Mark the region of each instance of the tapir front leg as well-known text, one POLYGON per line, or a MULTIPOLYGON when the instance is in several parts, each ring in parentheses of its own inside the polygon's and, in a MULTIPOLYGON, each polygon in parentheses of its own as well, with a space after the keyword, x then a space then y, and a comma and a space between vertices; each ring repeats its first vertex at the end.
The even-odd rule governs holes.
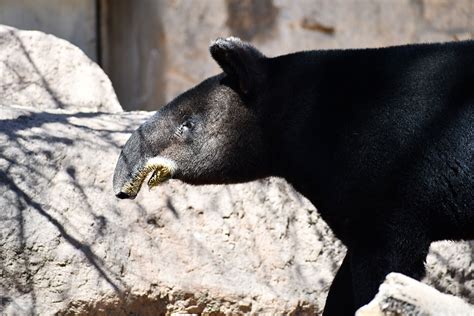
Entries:
POLYGON ((350 252, 348 251, 331 285, 325 305, 324 309, 323 316, 350 315, 354 315, 355 308, 354 305, 354 299, 352 282, 352 278, 350 256, 350 252))
POLYGON ((392 236, 388 244, 361 244, 351 249, 350 268, 352 275, 352 280, 355 309, 357 309, 371 301, 378 291, 379 286, 390 272, 398 272, 413 278, 419 280, 424 276, 425 272, 424 263, 429 250, 430 240, 421 236, 402 236, 392 236))

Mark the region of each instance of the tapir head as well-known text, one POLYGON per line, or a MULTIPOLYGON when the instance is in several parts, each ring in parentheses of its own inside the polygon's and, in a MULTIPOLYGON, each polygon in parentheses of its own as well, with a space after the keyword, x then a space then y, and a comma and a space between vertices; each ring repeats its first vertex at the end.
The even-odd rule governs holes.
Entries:
POLYGON ((182 94, 158 111, 133 133, 123 148, 116 166, 113 181, 114 192, 118 198, 135 198, 145 180, 152 187, 171 178, 175 178, 191 184, 217 184, 250 181, 268 174, 268 154, 262 126, 261 112, 267 74, 265 69, 267 58, 251 45, 233 37, 225 39, 218 39, 211 44, 210 53, 225 72, 210 78, 182 94))

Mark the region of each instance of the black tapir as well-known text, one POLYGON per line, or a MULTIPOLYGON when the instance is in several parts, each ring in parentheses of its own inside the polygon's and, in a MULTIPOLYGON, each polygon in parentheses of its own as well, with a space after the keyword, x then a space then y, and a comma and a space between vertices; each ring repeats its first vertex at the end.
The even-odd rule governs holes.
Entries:
POLYGON ((157 112, 133 133, 123 148, 116 167, 113 182, 115 194, 120 198, 135 198, 147 176, 151 173, 148 184, 153 186, 172 177, 193 184, 225 184, 249 181, 269 176, 283 177, 316 206, 322 217, 347 247, 348 252, 331 286, 324 315, 348 315, 373 298, 385 276, 393 270, 420 280, 424 273, 424 263, 431 241, 446 239, 474 239, 474 41, 468 41, 438 44, 422 44, 373 49, 328 50, 299 52, 269 59, 251 45, 232 37, 214 41, 210 47, 210 53, 223 70, 222 74, 209 78, 176 98, 157 112))

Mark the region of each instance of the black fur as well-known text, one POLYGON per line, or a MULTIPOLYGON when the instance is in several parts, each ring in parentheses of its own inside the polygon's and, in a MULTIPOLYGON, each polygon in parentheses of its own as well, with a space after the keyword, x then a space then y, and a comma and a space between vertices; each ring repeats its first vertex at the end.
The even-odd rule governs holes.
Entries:
MULTIPOLYGON (((163 126, 164 122, 172 121, 171 128, 152 129, 144 134, 144 138, 167 138, 180 124, 182 115, 195 117, 200 130, 192 131, 189 145, 172 139, 170 146, 149 145, 154 155, 163 153, 176 161, 183 172, 175 174, 177 178, 193 183, 226 183, 246 181, 270 175, 283 177, 315 205, 323 218, 348 248, 348 253, 331 287, 324 315, 348 315, 373 298, 381 282, 389 272, 396 271, 418 279, 424 275, 424 263, 431 241, 445 239, 474 239, 474 167, 474 41, 439 44, 410 45, 377 49, 313 51, 267 58, 250 45, 231 38, 218 40, 209 49, 225 73, 212 78, 181 96, 156 114, 148 123, 163 126), (185 157, 182 146, 191 146, 193 154, 185 157), (217 146, 205 146, 209 142, 217 142, 217 146), (200 159, 209 159, 212 164, 205 164, 200 159), (193 141, 201 145, 194 148, 193 141)), ((138 157, 118 164, 116 173, 139 162, 138 157)), ((126 144, 121 157, 127 155, 134 146, 126 144)), ((116 192, 125 180, 116 180, 116 192)))

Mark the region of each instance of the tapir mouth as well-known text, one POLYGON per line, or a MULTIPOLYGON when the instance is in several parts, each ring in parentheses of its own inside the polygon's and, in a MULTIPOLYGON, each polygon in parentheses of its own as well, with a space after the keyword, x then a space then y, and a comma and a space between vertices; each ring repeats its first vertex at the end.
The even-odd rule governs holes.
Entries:
POLYGON ((151 172, 151 175, 147 182, 149 189, 151 189, 164 182, 172 178, 176 170, 176 163, 169 159, 162 157, 154 157, 149 159, 146 163, 144 167, 140 168, 138 172, 136 172, 133 178, 127 183, 123 187, 117 197, 122 198, 129 198, 134 199, 137 195, 140 190, 143 183, 151 172))

